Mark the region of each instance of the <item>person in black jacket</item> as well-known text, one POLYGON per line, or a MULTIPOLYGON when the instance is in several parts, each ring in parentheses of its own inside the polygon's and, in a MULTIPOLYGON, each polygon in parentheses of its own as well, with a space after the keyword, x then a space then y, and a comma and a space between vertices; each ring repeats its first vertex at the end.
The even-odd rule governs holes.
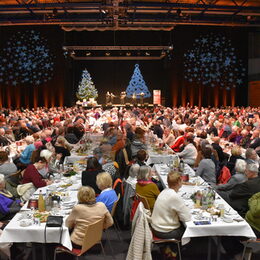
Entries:
POLYGON ((249 209, 248 205, 248 201, 251 196, 258 192, 260 192, 260 178, 258 175, 258 166, 255 164, 247 164, 246 169, 246 174, 249 180, 245 182, 240 184, 236 185, 229 196, 230 204, 234 209, 238 211, 239 214, 243 217, 245 217, 245 215, 249 209))
POLYGON ((92 187, 95 191, 96 194, 100 194, 100 192, 101 192, 96 183, 96 175, 97 177, 98 173, 103 172, 102 166, 101 165, 95 157, 92 157, 87 160, 87 165, 86 170, 82 172, 82 186, 88 186, 92 187))

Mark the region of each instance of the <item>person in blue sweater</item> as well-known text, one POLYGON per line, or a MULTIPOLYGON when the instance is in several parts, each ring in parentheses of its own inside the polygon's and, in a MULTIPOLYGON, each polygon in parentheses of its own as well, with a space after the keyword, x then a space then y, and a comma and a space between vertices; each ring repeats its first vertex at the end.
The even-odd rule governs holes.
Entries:
POLYGON ((110 174, 106 172, 102 172, 98 174, 96 178, 96 183, 98 187, 101 191, 100 195, 96 198, 97 203, 98 202, 102 202, 106 205, 107 209, 111 212, 114 204, 117 199, 118 199, 116 193, 112 188, 112 178, 110 174))
POLYGON ((20 200, 16 200, 10 192, 5 189, 5 179, 3 174, 0 174, 0 219, 3 220, 8 220, 10 219, 19 211, 23 204, 22 204, 20 200))

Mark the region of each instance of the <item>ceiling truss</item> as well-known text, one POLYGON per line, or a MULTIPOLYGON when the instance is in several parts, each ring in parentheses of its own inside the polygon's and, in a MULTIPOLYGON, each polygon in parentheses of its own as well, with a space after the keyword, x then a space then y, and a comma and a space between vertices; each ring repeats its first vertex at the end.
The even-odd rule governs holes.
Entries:
POLYGON ((184 25, 203 25, 226 26, 239 26, 260 27, 260 4, 249 5, 250 0, 237 0, 225 1, 229 4, 224 4, 221 0, 176 1, 154 2, 123 0, 106 0, 94 2, 87 2, 64 1, 60 0, 56 1, 17 0, 11 4, 0 4, 0 26, 15 25, 61 25, 63 29, 68 31, 75 30, 170 30, 175 26, 179 24, 184 25))

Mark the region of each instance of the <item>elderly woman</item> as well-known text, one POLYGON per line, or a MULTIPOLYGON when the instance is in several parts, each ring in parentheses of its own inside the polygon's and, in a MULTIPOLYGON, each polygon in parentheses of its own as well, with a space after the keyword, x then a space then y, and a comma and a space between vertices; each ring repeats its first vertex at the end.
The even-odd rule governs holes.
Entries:
MULTIPOLYGON (((168 184, 168 188, 164 189, 159 195, 155 203, 154 208, 151 219, 152 220, 151 224, 153 233, 157 237, 166 239, 169 238, 181 239, 185 229, 181 222, 186 222, 191 220, 190 212, 188 208, 183 200, 177 193, 182 186, 182 182, 180 174, 173 171, 168 173, 167 180, 168 184)), ((172 249, 175 250, 175 248, 172 249)))
POLYGON ((242 155, 242 151, 240 146, 236 145, 237 146, 232 147, 231 152, 231 158, 230 156, 229 160, 227 164, 227 168, 228 167, 231 173, 233 173, 234 168, 236 164, 237 159, 245 159, 240 155, 242 155))
POLYGON ((24 184, 32 182, 35 187, 38 188, 43 187, 52 183, 52 181, 45 179, 44 180, 42 176, 40 173, 41 170, 45 169, 47 165, 47 161, 45 158, 39 157, 34 164, 32 164, 28 165, 24 172, 22 182, 22 184, 24 184))
POLYGON ((147 150, 147 147, 145 143, 145 130, 139 127, 137 127, 135 131, 135 134, 133 140, 131 144, 132 157, 136 157, 138 151, 141 150, 147 150))
POLYGON ((78 192, 78 199, 79 203, 73 208, 70 214, 66 220, 66 225, 69 229, 73 229, 71 236, 72 243, 74 248, 81 248, 85 234, 85 230, 87 226, 103 218, 104 218, 104 230, 113 225, 113 219, 110 214, 105 205, 100 202, 96 202, 95 196, 95 192, 92 187, 87 186, 85 187, 81 187, 78 192))
POLYGON ((192 133, 188 133, 184 140, 184 144, 185 146, 182 152, 176 153, 183 161, 191 166, 193 166, 195 162, 197 155, 198 152, 197 151, 196 145, 194 142, 194 136, 192 133))
POLYGON ((164 143, 166 144, 170 147, 174 144, 175 138, 173 134, 172 133, 170 128, 165 128, 164 132, 163 133, 163 138, 162 138, 164 143))
POLYGON ((202 155, 204 159, 201 160, 199 164, 198 168, 196 172, 196 176, 201 176, 207 183, 211 185, 215 185, 216 183, 216 171, 215 164, 211 158, 212 152, 212 148, 210 145, 206 145, 202 150, 202 155))
POLYGON ((15 164, 11 162, 9 162, 9 160, 7 152, 3 151, 0 151, 0 174, 5 174, 3 175, 7 176, 11 174, 16 172, 17 170, 17 168, 15 164))
POLYGON ((220 190, 222 195, 222 192, 231 192, 232 188, 238 184, 245 182, 247 179, 246 174, 245 176, 246 164, 245 160, 241 159, 237 159, 236 161, 235 168, 235 173, 229 180, 226 184, 221 184, 217 186, 216 185, 216 189, 219 193, 220 190))
POLYGON ((96 182, 98 187, 101 191, 100 195, 96 198, 96 201, 99 202, 103 202, 106 206, 109 211, 110 212, 111 212, 114 204, 117 199, 118 198, 116 193, 115 190, 112 189, 112 179, 110 174, 106 172, 102 172, 98 174, 96 178, 96 182))
POLYGON ((34 144, 34 138, 31 136, 26 136, 25 139, 25 141, 27 145, 20 155, 19 159, 17 163, 17 167, 20 169, 25 169, 27 165, 31 163, 31 157, 33 152, 36 148, 34 144))
POLYGON ((6 219, 4 220, 10 219, 19 211, 22 205, 21 201, 19 200, 15 200, 15 199, 11 193, 5 189, 5 178, 3 174, 0 174, 0 219, 6 219))
POLYGON ((154 204, 156 200, 156 199, 160 193, 159 189, 155 183, 150 180, 151 174, 151 169, 149 166, 143 165, 144 166, 140 166, 139 172, 138 172, 136 188, 136 193, 142 196, 146 197, 147 200, 149 204, 151 210, 153 210, 154 204))
POLYGON ((96 194, 100 194, 100 192, 101 192, 96 183, 96 175, 97 177, 98 173, 103 172, 102 166, 99 163, 97 159, 98 158, 92 157, 87 160, 87 165, 86 170, 82 172, 82 185, 85 186, 90 186, 94 189, 96 194))

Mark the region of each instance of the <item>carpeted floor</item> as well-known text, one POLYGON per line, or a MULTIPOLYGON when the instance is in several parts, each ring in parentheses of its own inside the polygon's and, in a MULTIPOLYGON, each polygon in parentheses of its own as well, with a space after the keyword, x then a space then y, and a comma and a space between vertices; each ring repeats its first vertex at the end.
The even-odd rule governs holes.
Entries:
MULTIPOLYGON (((118 235, 113 228, 106 231, 103 237, 103 242, 106 256, 103 255, 101 249, 100 245, 97 245, 88 251, 86 255, 79 258, 79 259, 84 260, 104 260, 102 259, 111 260, 125 260, 130 242, 131 238, 130 230, 124 230, 120 232, 120 240, 118 235), (108 241, 109 238, 110 244, 108 241)), ((208 238, 202 238, 193 239, 189 244, 182 248, 182 260, 206 260, 207 258, 208 238)), ((12 248, 12 260, 32 260, 32 249, 30 244, 19 244, 12 248)), ((159 246, 153 246, 152 253, 153 260, 163 260, 163 258, 158 247, 159 246)), ((213 239, 212 242, 211 258, 212 260, 216 259, 216 251, 217 247, 213 239)), ((73 256, 65 254, 60 254, 57 256, 57 260, 72 260, 73 256)), ((53 260, 53 247, 47 247, 47 260, 53 260)), ((42 253, 41 248, 39 245, 37 248, 37 258, 34 260, 42 260, 42 253)), ((222 254, 220 257, 220 260, 231 260, 235 259, 226 254, 222 254)), ((260 259, 260 254, 256 255, 256 254, 252 256, 252 260, 260 259)))

